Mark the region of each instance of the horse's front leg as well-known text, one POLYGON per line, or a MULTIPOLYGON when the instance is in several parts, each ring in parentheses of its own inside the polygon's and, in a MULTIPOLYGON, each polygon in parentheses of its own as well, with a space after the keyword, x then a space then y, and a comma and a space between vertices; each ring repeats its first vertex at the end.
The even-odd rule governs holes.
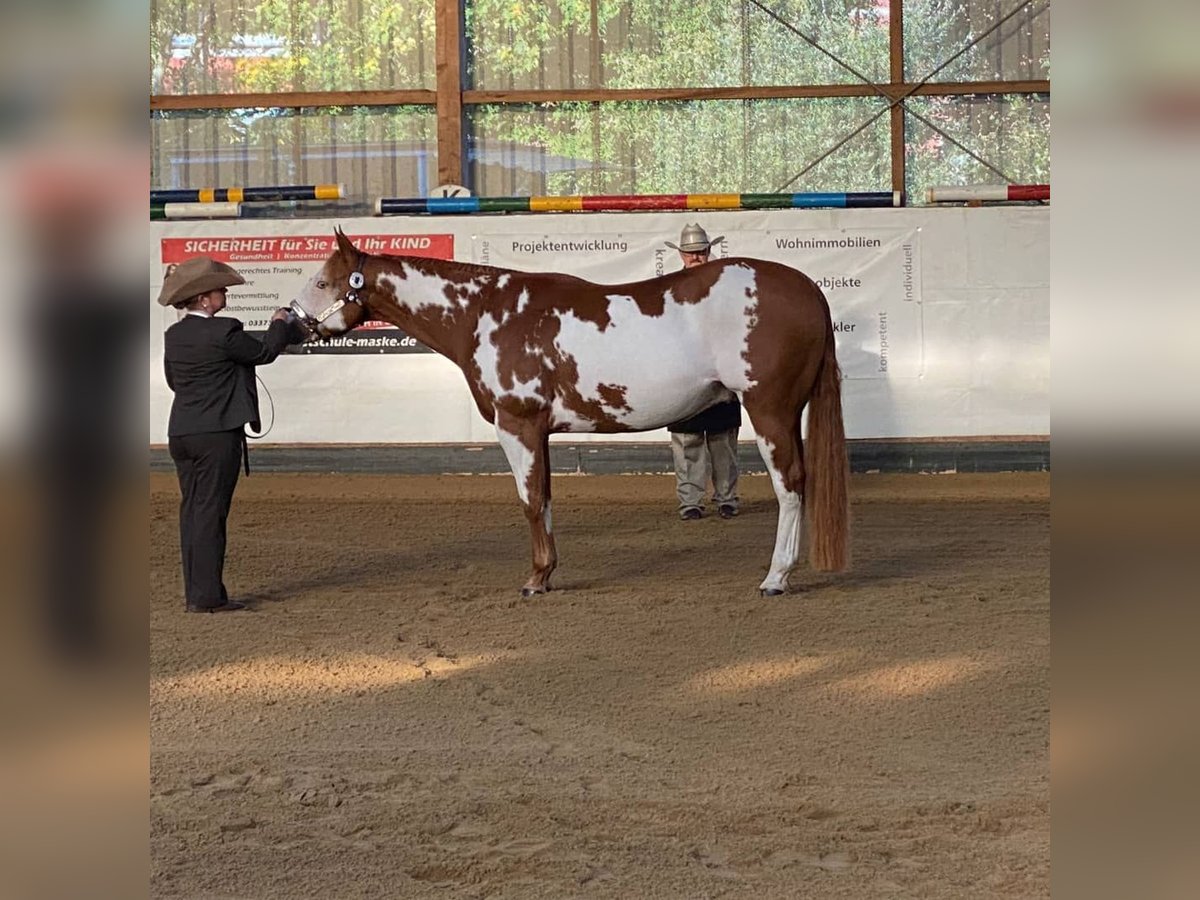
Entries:
POLYGON ((522 591, 523 596, 544 593, 550 589, 550 576, 557 564, 557 552, 552 534, 549 453, 549 413, 540 413, 530 416, 519 416, 497 410, 495 422, 497 435, 514 475, 518 494, 530 526, 532 546, 532 572, 522 591))

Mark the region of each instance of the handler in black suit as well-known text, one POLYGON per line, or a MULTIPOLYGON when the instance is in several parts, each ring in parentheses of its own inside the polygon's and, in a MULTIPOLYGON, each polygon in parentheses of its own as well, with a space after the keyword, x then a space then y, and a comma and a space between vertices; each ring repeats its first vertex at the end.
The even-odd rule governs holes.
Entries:
POLYGON ((303 336, 286 308, 275 311, 264 342, 245 333, 240 320, 214 317, 226 304, 227 287, 246 283, 234 268, 206 257, 196 257, 177 265, 168 273, 158 300, 160 304, 186 310, 186 314, 166 331, 164 362, 167 383, 175 394, 168 426, 169 448, 181 486, 180 535, 186 604, 188 612, 222 612, 245 608, 243 604, 230 601, 222 580, 226 543, 226 523, 242 460, 248 461, 244 425, 260 430, 255 367, 273 362, 289 343, 299 342, 303 336))

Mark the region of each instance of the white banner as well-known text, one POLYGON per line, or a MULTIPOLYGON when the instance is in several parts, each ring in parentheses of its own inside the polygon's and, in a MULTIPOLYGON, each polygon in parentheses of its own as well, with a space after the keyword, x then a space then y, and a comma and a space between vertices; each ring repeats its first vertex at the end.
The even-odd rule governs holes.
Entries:
MULTIPOLYGON (((530 270, 557 271, 604 283, 629 282, 675 271, 682 263, 665 241, 677 242, 683 225, 697 221, 712 236, 725 235, 713 255, 769 258, 802 270, 824 287, 837 328, 838 353, 847 377, 843 394, 848 435, 858 438, 1047 434, 1049 426, 1049 210, 1005 207, 976 209, 942 208, 547 214, 500 216, 419 216, 349 219, 167 221, 150 223, 149 267, 151 441, 162 444, 172 396, 162 376, 162 334, 177 315, 156 305, 166 264, 201 253, 227 259, 251 282, 231 292, 230 312, 252 327, 289 301, 332 249, 333 228, 341 226, 370 252, 428 255, 530 270)), ((493 440, 495 430, 479 416, 457 366, 391 328, 355 332, 346 346, 286 356, 259 371, 277 415, 268 441, 286 443, 449 443, 493 440)), ((665 432, 596 437, 600 440, 665 440, 665 432)))
MULTIPOLYGON (((769 229, 772 220, 755 219, 742 229, 712 228, 711 237, 725 236, 713 249, 714 258, 741 256, 774 260, 801 270, 820 285, 831 306, 840 363, 846 378, 908 378, 922 375, 923 350, 919 229, 769 229)), ((433 220, 448 227, 429 234, 389 233, 390 220, 373 220, 371 228, 352 229, 350 236, 365 252, 455 258, 516 270, 562 272, 597 282, 615 284, 652 278, 681 268, 678 253, 664 242, 678 240, 678 217, 637 217, 637 224, 665 227, 615 231, 600 227, 583 233, 530 230, 531 218, 487 220, 488 230, 457 238, 448 220, 433 220)), ((307 223, 283 221, 257 224, 278 229, 271 235, 249 233, 219 236, 162 237, 158 251, 164 266, 202 253, 236 266, 247 279, 247 285, 230 290, 228 313, 241 318, 249 331, 264 331, 273 310, 288 303, 334 249, 332 235, 305 235, 307 223)), ((291 349, 304 354, 366 354, 428 352, 420 343, 385 323, 368 323, 348 335, 326 343, 291 349)), ((175 321, 175 310, 163 313, 163 328, 175 321)))
MULTIPOLYGON (((830 302, 840 363, 846 378, 920 377, 923 357, 918 230, 795 230, 773 231, 725 229, 724 240, 713 247, 713 258, 740 256, 773 260, 803 271, 819 285, 830 302)), ((678 242, 678 231, 630 231, 608 232, 598 230, 584 235, 520 231, 475 235, 473 261, 516 270, 565 272, 600 283, 621 283, 652 278, 681 268, 679 256, 665 241, 678 242)))
POLYGON ((561 272, 599 283, 621 283, 650 279, 663 272, 655 272, 653 261, 653 247, 663 247, 659 235, 651 232, 616 232, 600 230, 583 234, 566 234, 543 231, 493 231, 489 230, 476 235, 473 245, 473 261, 482 264, 527 271, 561 272))
POLYGON ((819 285, 829 302, 835 325, 839 362, 846 378, 896 378, 919 377, 923 372, 923 340, 918 230, 780 230, 737 234, 737 255, 775 260, 804 272, 819 285))

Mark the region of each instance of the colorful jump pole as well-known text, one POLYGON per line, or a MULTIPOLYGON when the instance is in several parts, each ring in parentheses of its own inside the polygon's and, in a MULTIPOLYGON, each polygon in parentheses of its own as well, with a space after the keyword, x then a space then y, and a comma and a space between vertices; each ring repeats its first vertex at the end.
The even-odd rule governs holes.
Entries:
POLYGON ((1000 185, 934 186, 926 190, 927 203, 954 202, 973 202, 978 201, 989 202, 1048 201, 1050 197, 1050 184, 1013 185, 1000 185))
POLYGON ((302 186, 274 186, 151 190, 151 203, 172 203, 259 202, 345 199, 345 184, 321 184, 302 186))
POLYGON ((750 209, 900 207, 906 204, 903 191, 873 192, 750 194, 697 194, 486 197, 379 198, 376 202, 376 215, 430 214, 437 215, 510 212, 553 212, 750 209))
POLYGON ((236 202, 184 203, 177 202, 157 203, 152 202, 150 208, 150 217, 151 221, 158 220, 196 218, 238 218, 241 214, 241 204, 236 202))

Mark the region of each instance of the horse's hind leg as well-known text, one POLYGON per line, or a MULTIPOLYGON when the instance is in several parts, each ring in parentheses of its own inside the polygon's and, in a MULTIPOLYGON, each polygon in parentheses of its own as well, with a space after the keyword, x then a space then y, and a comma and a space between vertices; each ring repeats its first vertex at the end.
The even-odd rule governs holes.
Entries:
POLYGON ((748 409, 756 432, 759 449, 772 481, 779 507, 776 539, 769 572, 759 587, 763 595, 772 596, 783 594, 787 589, 789 575, 800 557, 802 518, 802 494, 804 481, 803 456, 799 428, 799 412, 794 410, 778 414, 758 414, 748 409))
POLYGON ((524 596, 547 592, 550 588, 549 579, 557 563, 557 552, 552 534, 548 430, 547 416, 520 417, 498 411, 495 425, 499 442, 505 453, 515 478, 518 493, 530 526, 532 547, 532 573, 521 591, 524 596))

